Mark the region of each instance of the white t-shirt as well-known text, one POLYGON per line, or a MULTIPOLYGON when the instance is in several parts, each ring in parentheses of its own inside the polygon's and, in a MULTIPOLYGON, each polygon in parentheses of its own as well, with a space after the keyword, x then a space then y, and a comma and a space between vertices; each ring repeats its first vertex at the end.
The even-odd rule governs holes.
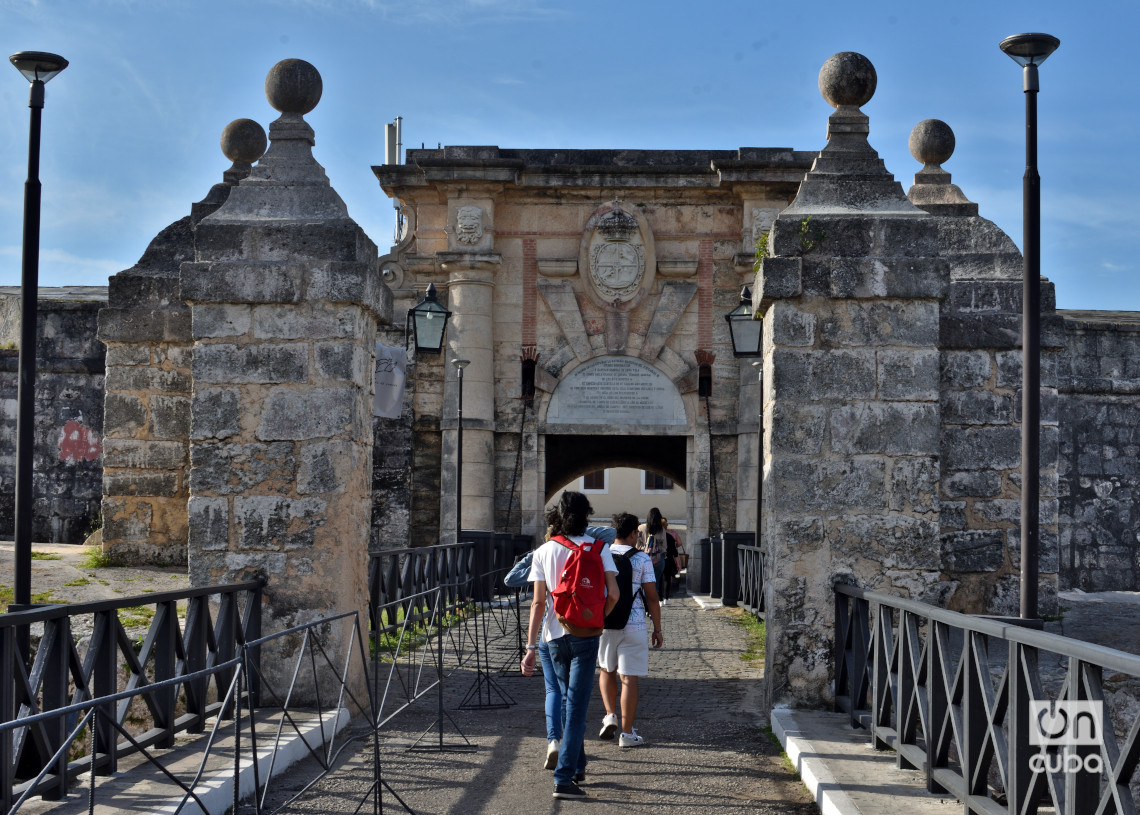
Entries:
MULTIPOLYGON (((550 593, 558 584, 560 576, 572 552, 568 547, 552 540, 545 543, 535 551, 528 580, 532 582, 537 581, 545 581, 547 589, 547 598, 542 636, 543 641, 547 642, 565 636, 566 632, 558 621, 553 609, 553 605, 550 593)), ((604 572, 616 574, 617 570, 608 545, 603 545, 601 552, 604 572)), ((595 540, 591 535, 567 536, 575 544, 589 543, 595 540)))
POLYGON ((635 552, 629 560, 632 568, 631 589, 634 593, 634 600, 625 629, 636 629, 640 630, 646 628, 644 601, 642 595, 637 592, 641 585, 647 583, 655 583, 655 575, 651 558, 643 552, 637 551, 631 546, 616 543, 611 546, 611 554, 623 555, 630 551, 635 552))

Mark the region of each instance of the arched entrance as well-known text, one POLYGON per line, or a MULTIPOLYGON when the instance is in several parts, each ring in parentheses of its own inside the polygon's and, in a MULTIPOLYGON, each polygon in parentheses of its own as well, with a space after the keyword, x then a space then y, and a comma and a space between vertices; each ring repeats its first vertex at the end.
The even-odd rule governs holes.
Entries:
POLYGON ((624 467, 647 470, 661 474, 683 488, 687 486, 687 436, 621 436, 565 434, 546 434, 545 439, 546 462, 545 501, 549 501, 557 491, 573 479, 590 472, 607 468, 624 467))

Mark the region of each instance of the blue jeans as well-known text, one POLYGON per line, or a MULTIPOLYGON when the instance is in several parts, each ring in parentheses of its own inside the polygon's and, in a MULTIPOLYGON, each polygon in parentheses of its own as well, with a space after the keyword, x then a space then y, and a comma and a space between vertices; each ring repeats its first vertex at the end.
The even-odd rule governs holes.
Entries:
POLYGON ((579 638, 568 634, 560 638, 548 642, 549 653, 562 698, 562 737, 557 765, 554 771, 555 785, 566 785, 572 783, 573 775, 585 772, 587 762, 584 746, 587 712, 592 690, 595 684, 595 671, 600 637, 579 638))
POLYGON ((560 740, 562 736, 562 698, 548 646, 546 642, 540 641, 537 649, 541 663, 545 687, 545 711, 548 741, 560 740))

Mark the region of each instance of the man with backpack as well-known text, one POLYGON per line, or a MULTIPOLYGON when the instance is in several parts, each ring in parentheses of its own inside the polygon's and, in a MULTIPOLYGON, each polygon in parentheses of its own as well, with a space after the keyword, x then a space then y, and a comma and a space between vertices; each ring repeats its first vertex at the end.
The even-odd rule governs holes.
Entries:
POLYGON ((586 758, 584 743, 586 721, 604 618, 618 601, 617 568, 606 544, 585 533, 592 507, 583 493, 565 491, 556 506, 548 511, 546 519, 551 528, 551 538, 534 552, 530 576, 534 589, 528 628, 526 651, 520 666, 524 676, 533 676, 540 631, 548 651, 561 694, 562 716, 562 736, 554 769, 554 799, 583 799, 587 797, 578 785, 585 780, 586 758), (549 584, 551 603, 547 602, 549 584))
POLYGON ((612 740, 620 727, 619 747, 628 749, 646 743, 634 727, 639 695, 639 677, 649 674, 649 643, 647 639, 645 615, 647 609, 653 622, 652 645, 655 650, 663 645, 663 634, 653 565, 648 555, 636 550, 638 519, 630 513, 618 513, 612 520, 618 535, 610 551, 618 571, 619 600, 607 617, 599 648, 599 689, 606 712, 599 737, 612 740), (620 675, 621 683, 619 719, 617 679, 620 675))

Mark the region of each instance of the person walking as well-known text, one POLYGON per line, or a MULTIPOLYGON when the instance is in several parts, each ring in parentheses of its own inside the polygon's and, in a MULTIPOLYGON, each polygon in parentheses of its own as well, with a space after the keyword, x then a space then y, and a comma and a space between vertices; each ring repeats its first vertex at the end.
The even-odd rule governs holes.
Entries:
POLYGON ((539 635, 546 642, 553 672, 557 680, 561 698, 562 736, 554 769, 554 799, 583 799, 587 797, 578 785, 584 780, 587 761, 584 746, 586 719, 596 665, 601 628, 593 635, 580 636, 569 632, 558 619, 552 603, 547 605, 548 586, 558 588, 563 573, 576 550, 557 540, 562 537, 576 547, 581 545, 600 546, 606 593, 603 614, 610 612, 620 596, 616 578, 617 570, 608 547, 584 533, 592 508, 584 494, 565 490, 556 506, 548 511, 546 519, 550 525, 552 538, 535 551, 530 576, 533 587, 533 600, 529 619, 526 650, 520 665, 523 676, 533 676, 539 635))
POLYGON ((671 596, 673 585, 679 572, 676 564, 679 553, 676 537, 668 528, 668 522, 667 518, 662 518, 661 523, 665 540, 665 547, 663 559, 663 579, 660 589, 661 603, 666 606, 671 596))
POLYGON ((663 646, 663 633, 652 563, 647 555, 636 549, 638 519, 630 513, 620 513, 612 519, 618 536, 610 550, 618 570, 619 601, 607 619, 599 647, 599 690, 606 711, 599 737, 608 740, 618 734, 619 748, 630 748, 642 745, 645 741, 634 728, 639 697, 639 678, 649 675, 649 651, 645 615, 647 610, 653 622, 652 645, 655 650, 663 646), (620 716, 618 687, 620 677, 620 716))
POLYGON ((666 545, 664 528, 661 523, 663 518, 659 508, 654 506, 648 513, 646 522, 638 526, 638 549, 647 553, 652 559, 656 585, 661 585, 664 574, 664 553, 666 545))

